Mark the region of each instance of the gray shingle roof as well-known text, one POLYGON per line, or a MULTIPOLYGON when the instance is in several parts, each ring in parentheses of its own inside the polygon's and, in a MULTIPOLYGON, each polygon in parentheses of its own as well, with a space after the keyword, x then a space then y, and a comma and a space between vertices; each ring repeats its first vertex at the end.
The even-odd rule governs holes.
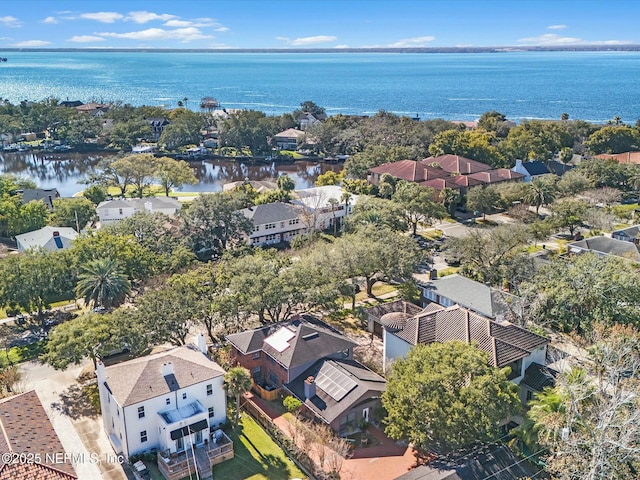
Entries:
POLYGON ((364 398, 378 397, 386 389, 386 382, 384 378, 355 361, 351 360, 332 360, 319 360, 291 382, 283 385, 289 390, 312 410, 330 424, 364 398), (338 402, 328 393, 321 389, 316 382, 316 396, 310 399, 305 399, 304 390, 304 380, 310 376, 317 378, 319 373, 328 367, 336 369, 351 381, 355 382, 355 386, 343 397, 338 402))
POLYGON ((550 478, 541 469, 532 463, 515 455, 507 446, 498 444, 475 446, 467 455, 454 454, 433 460, 427 465, 420 466, 395 479, 397 480, 511 480, 523 478, 550 478))
POLYGON ((259 225, 284 221, 298 218, 302 212, 300 208, 294 205, 281 202, 276 202, 274 203, 263 204, 240 210, 243 215, 253 221, 254 225, 259 225))
POLYGON ((420 287, 426 292, 429 291, 446 298, 455 303, 475 311, 489 317, 495 317, 499 315, 504 314, 507 310, 503 296, 507 296, 514 301, 518 301, 519 297, 503 292, 499 292, 495 289, 482 283, 478 282, 457 274, 453 274, 438 279, 420 283, 420 287))
POLYGON ((162 208, 162 209, 171 208, 180 209, 181 205, 179 201, 172 197, 147 197, 145 198, 133 198, 108 200, 100 203, 97 208, 99 209, 104 208, 130 208, 132 207, 141 210, 146 209, 145 204, 150 203, 154 210, 162 208))
POLYGON ((596 236, 569 243, 568 248, 571 253, 573 247, 577 247, 578 249, 587 250, 608 255, 612 255, 633 260, 640 260, 640 254, 636 245, 632 242, 625 241, 603 236, 596 236))
POLYGON ((25 250, 30 248, 41 247, 49 248, 49 243, 54 242, 54 232, 58 232, 62 247, 55 245, 51 248, 53 250, 57 248, 68 248, 78 235, 74 229, 69 227, 56 227, 46 226, 41 229, 18 235, 16 235, 16 240, 25 250))
POLYGON ((540 161, 534 160, 529 161, 523 162, 522 166, 526 169, 530 176, 535 176, 540 175, 549 174, 550 172, 546 165, 540 161))
POLYGON ((325 323, 310 316, 306 315, 289 321, 275 324, 257 329, 229 335, 225 338, 244 354, 260 350, 263 351, 283 365, 290 369, 344 350, 357 346, 357 344, 341 333, 325 323), (264 341, 268 337, 283 327, 288 328, 294 332, 294 336, 289 341, 289 347, 280 352, 264 341))
POLYGON ((526 369, 525 374, 520 384, 529 386, 533 391, 541 391, 546 387, 551 387, 555 386, 555 380, 559 373, 555 370, 549 367, 543 366, 534 362, 526 369))
POLYGON ((106 383, 113 396, 120 406, 124 407, 130 405, 215 378, 223 376, 225 372, 219 365, 208 358, 196 348, 189 346, 184 346, 171 349, 167 351, 150 355, 107 367, 105 369, 106 383), (162 374, 162 366, 168 362, 172 363, 174 374, 166 377, 162 374))
POLYGON ((398 331, 387 331, 413 345, 456 340, 469 343, 473 342, 477 343, 478 347, 488 353, 492 364, 498 367, 506 366, 513 361, 526 356, 534 350, 547 344, 550 340, 513 324, 502 324, 457 305, 447 308, 431 304, 426 310, 408 320, 403 328, 398 331))

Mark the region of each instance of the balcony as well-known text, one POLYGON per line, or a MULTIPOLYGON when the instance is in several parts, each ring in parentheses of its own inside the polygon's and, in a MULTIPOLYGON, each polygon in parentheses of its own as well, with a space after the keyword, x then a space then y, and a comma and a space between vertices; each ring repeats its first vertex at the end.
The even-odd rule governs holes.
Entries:
POLYGON ((178 480, 188 476, 197 469, 201 478, 205 478, 211 476, 212 467, 217 464, 234 457, 234 452, 233 443, 229 437, 222 432, 216 442, 211 441, 207 441, 203 444, 194 447, 193 451, 189 448, 182 452, 176 453, 171 453, 167 450, 158 453, 157 462, 159 470, 167 480, 178 480))

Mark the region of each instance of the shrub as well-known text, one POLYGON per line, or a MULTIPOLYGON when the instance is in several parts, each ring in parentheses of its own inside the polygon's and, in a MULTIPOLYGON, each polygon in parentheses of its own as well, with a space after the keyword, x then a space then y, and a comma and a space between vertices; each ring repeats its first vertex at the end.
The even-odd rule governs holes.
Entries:
POLYGON ((292 396, 288 396, 283 400, 283 404, 285 408, 286 408, 288 412, 294 412, 300 408, 302 404, 302 402, 296 398, 292 396))

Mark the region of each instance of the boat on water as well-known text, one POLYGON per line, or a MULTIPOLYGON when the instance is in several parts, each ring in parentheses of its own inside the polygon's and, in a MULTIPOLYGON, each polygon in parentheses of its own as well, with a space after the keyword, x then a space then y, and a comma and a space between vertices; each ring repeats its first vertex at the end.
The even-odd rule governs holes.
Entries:
POLYGON ((6 62, 8 61, 7 57, 0 57, 0 62, 6 62))

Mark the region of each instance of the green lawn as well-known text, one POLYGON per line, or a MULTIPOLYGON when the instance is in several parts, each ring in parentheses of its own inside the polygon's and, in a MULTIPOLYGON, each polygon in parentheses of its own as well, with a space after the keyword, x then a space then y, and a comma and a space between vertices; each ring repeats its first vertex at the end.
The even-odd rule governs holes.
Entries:
MULTIPOLYGON (((8 354, 10 362, 14 363, 18 363, 30 360, 36 359, 39 355, 43 353, 46 342, 44 339, 39 341, 25 346, 13 347, 10 349, 8 354)), ((0 365, 5 365, 7 362, 7 357, 6 350, 3 349, 0 353, 0 365)))
POLYGON ((454 274, 459 272, 460 268, 461 267, 447 267, 447 268, 439 270, 438 271, 438 276, 439 278, 454 274))
POLYGON ((287 480, 293 478, 307 478, 274 442, 264 430, 247 414, 243 414, 240 425, 230 436, 234 443, 235 455, 233 459, 214 466, 213 473, 215 478, 229 480, 287 480))

